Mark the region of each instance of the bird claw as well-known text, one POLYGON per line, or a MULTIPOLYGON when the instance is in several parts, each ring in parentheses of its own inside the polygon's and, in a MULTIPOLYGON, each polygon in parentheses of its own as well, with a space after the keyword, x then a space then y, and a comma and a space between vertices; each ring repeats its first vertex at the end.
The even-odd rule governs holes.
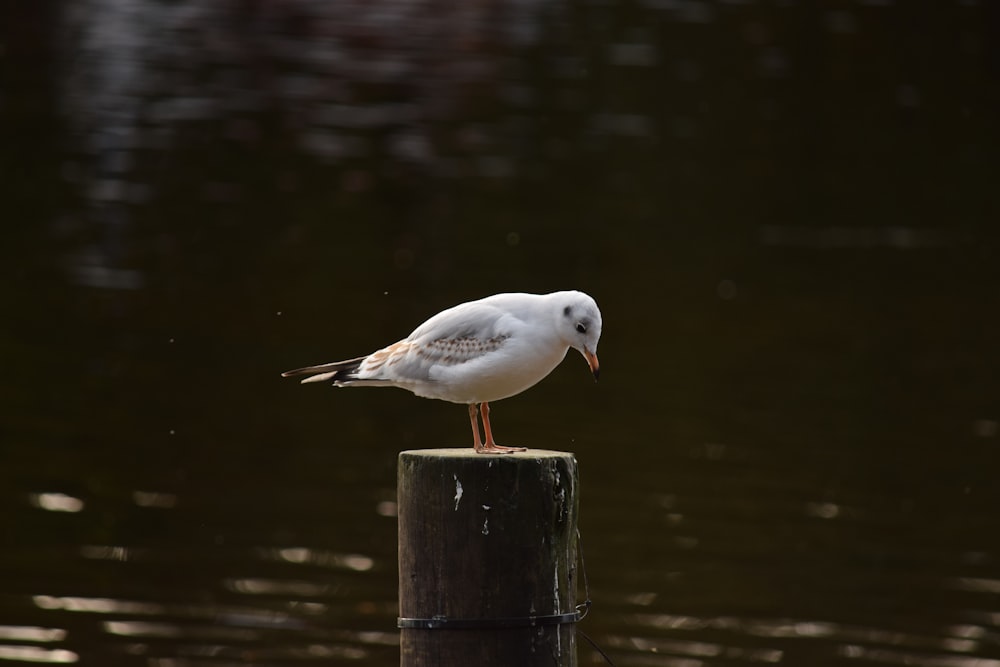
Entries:
POLYGON ((479 448, 476 449, 476 452, 482 454, 507 454, 527 451, 527 448, 523 447, 510 447, 494 444, 492 445, 483 445, 479 448))

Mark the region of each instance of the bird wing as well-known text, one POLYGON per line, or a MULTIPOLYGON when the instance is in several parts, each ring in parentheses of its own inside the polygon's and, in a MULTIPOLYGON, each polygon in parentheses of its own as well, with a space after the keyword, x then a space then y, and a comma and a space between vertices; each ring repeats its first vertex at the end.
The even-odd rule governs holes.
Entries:
POLYGON ((485 340, 502 333, 510 333, 511 316, 508 311, 481 301, 461 304, 445 310, 430 318, 414 330, 406 339, 410 341, 460 339, 468 338, 485 340))
POLYGON ((471 302, 442 311, 422 324, 406 338, 364 357, 312 366, 285 372, 283 376, 305 376, 303 383, 331 381, 340 386, 355 384, 408 386, 413 383, 430 383, 435 381, 437 371, 476 361, 500 349, 512 334, 515 321, 509 313, 499 308, 479 302, 471 302))
POLYGON ((416 329, 405 339, 377 351, 366 358, 356 373, 359 379, 384 379, 398 381, 433 381, 435 369, 456 366, 478 360, 502 347, 512 334, 511 324, 508 314, 497 308, 473 302, 449 309, 431 318, 416 329))

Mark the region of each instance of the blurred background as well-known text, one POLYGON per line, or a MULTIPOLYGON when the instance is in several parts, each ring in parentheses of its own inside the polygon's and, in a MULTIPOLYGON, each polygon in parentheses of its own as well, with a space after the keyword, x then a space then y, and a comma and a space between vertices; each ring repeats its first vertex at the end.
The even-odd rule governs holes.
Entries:
MULTIPOLYGON (((586 290, 605 313, 599 385, 576 353, 531 392, 492 406, 500 443, 575 452, 582 476, 581 527, 594 610, 580 626, 622 667, 744 665, 1000 667, 1000 271, 999 267, 1000 4, 983 0, 904 2, 900 0, 479 0, 75 0, 4 3, 0 20, 0 527, 0 663, 165 667, 346 664, 375 667, 396 665, 395 463, 400 449, 470 445, 465 408, 396 391, 342 391, 280 379, 281 370, 362 355, 404 336, 428 316, 455 303, 503 291, 586 290)), ((581 641, 580 665, 603 664, 581 641)))

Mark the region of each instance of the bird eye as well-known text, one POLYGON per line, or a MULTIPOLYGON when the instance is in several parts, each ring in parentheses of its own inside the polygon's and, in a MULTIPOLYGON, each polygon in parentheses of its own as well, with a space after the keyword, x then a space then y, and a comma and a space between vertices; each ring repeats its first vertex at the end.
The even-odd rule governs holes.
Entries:
POLYGON ((584 334, 587 332, 587 328, 584 324, 580 323, 577 323, 575 328, 578 333, 584 334))

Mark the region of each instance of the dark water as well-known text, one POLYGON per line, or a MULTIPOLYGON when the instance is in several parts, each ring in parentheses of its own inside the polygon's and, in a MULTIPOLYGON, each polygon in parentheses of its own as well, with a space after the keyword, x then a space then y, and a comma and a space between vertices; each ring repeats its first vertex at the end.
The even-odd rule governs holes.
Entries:
MULTIPOLYGON (((403 448, 469 445, 465 409, 388 390, 338 391, 280 380, 282 369, 363 354, 397 339, 442 307, 497 291, 583 289, 596 297, 605 315, 601 384, 594 386, 577 354, 528 394, 493 406, 500 442, 576 452, 582 476, 581 527, 594 610, 581 626, 620 666, 801 665, 1000 667, 1000 275, 998 249, 998 12, 993 3, 671 1, 636 3, 175 2, 84 0, 70 3, 19 3, 0 24, 0 216, 3 220, 0 412, 0 662, 165 666, 396 664, 395 456, 403 448)), ((581 665, 601 662, 581 643, 581 665)))

